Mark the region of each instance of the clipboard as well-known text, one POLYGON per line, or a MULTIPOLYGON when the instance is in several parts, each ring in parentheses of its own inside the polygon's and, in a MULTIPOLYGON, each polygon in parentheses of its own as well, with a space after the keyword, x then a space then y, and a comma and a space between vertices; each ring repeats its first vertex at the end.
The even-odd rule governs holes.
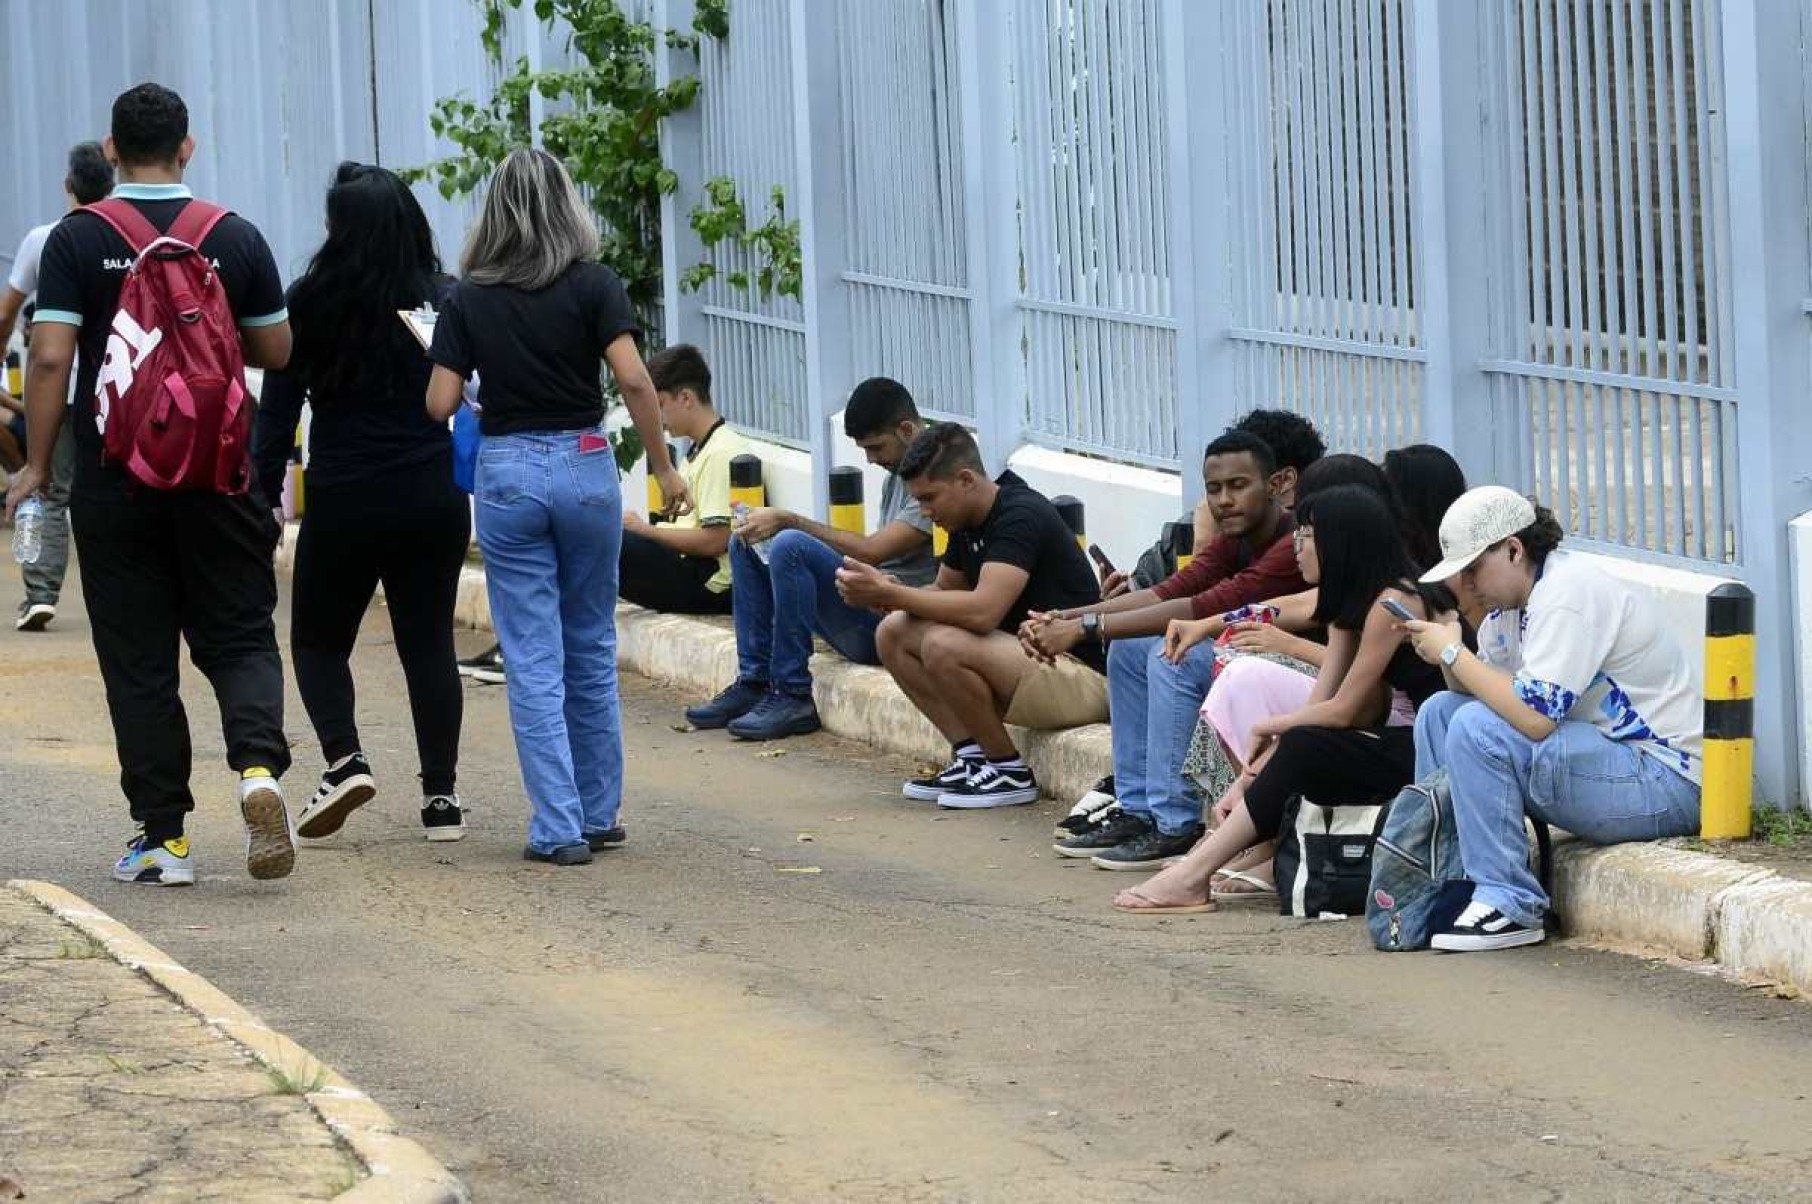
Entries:
POLYGON ((400 309, 395 312, 425 351, 431 347, 437 314, 433 308, 425 306, 414 310, 400 309))

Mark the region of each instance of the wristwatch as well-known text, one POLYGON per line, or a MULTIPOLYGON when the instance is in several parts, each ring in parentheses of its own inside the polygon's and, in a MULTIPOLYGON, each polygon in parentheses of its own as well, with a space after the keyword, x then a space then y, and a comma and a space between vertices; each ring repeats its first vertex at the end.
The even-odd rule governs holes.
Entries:
POLYGON ((1449 645, 1440 652, 1440 662, 1443 667, 1450 669, 1455 665, 1464 647, 1462 643, 1457 642, 1449 645))
POLYGON ((1080 616, 1081 631, 1085 637, 1097 643, 1101 642, 1101 617, 1099 613, 1089 612, 1080 616))

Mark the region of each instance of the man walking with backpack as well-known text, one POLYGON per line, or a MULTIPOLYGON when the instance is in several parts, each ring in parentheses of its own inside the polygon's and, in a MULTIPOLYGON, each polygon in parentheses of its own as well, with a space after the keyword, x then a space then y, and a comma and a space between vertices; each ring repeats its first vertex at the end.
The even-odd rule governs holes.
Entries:
POLYGON ((82 582, 131 815, 143 829, 114 868, 115 879, 155 885, 185 885, 195 881, 184 817, 192 809, 190 728, 179 695, 179 637, 187 640, 192 661, 209 679, 220 705, 230 766, 240 773, 239 802, 248 833, 247 870, 256 879, 283 878, 294 867, 294 841, 278 780, 290 763, 282 725, 283 683, 273 621, 276 587, 272 557, 281 530, 251 476, 247 453, 252 404, 244 384, 244 364, 280 369, 290 356, 290 334, 281 283, 269 247, 252 224, 192 198, 181 177, 194 152, 185 102, 168 88, 147 82, 117 97, 105 148, 122 181, 109 199, 67 215, 46 240, 40 268, 33 352, 26 389, 31 458, 7 494, 6 515, 46 486, 71 368, 80 349, 74 418, 77 454, 71 509, 82 582))

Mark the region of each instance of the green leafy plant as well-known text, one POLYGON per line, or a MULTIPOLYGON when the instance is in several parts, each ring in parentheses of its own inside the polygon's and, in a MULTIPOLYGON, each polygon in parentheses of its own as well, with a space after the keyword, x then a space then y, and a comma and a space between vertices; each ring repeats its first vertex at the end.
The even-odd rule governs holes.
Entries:
POLYGON ((1777 847, 1789 847, 1812 839, 1812 814, 1798 808, 1779 808, 1763 803, 1753 807, 1752 839, 1777 847))
POLYGON ((761 296, 780 295, 802 300, 803 270, 799 221, 787 217, 784 190, 776 185, 770 192, 770 212, 760 225, 752 227, 734 181, 726 177, 715 177, 704 183, 705 202, 692 210, 688 222, 708 249, 728 244, 749 251, 755 272, 742 269, 723 271, 708 259, 687 269, 681 276, 681 287, 694 291, 719 276, 732 287, 756 290, 761 296))

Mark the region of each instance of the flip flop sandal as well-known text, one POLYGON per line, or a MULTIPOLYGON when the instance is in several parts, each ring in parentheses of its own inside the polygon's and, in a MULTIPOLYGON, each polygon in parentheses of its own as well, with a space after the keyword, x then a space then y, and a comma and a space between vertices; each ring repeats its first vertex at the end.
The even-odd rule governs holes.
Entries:
POLYGON ((1212 901, 1198 904, 1164 904, 1149 899, 1132 888, 1127 888, 1126 893, 1144 902, 1137 906, 1127 906, 1117 902, 1111 903, 1115 909, 1126 914, 1147 915, 1201 914, 1216 911, 1216 906, 1212 901))
POLYGON ((1247 871, 1235 870, 1221 870, 1215 872, 1211 881, 1210 898, 1217 903, 1239 904, 1257 902, 1275 905, 1279 899, 1275 884, 1247 871), (1244 884, 1239 889, 1216 884, 1233 883, 1244 884))

